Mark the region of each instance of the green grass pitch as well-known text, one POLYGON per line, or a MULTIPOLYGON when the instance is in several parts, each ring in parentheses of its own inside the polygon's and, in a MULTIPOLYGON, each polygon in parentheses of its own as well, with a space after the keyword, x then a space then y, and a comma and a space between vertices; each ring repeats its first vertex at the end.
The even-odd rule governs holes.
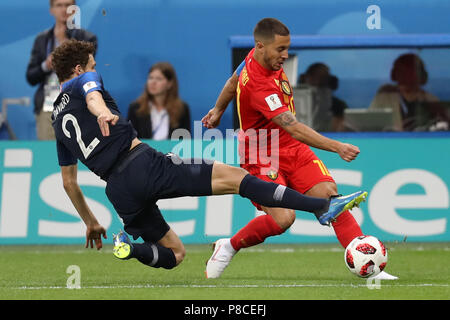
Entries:
POLYGON ((220 279, 206 279, 204 274, 205 262, 211 254, 211 247, 207 245, 186 245, 187 253, 185 260, 180 266, 172 270, 156 269, 144 266, 135 260, 120 261, 111 254, 112 246, 107 245, 100 251, 85 249, 83 245, 71 246, 0 246, 0 300, 27 299, 70 299, 96 299, 205 300, 246 300, 369 299, 431 299, 448 300, 450 296, 450 243, 385 243, 389 251, 389 259, 386 271, 401 278, 395 281, 383 281, 367 285, 366 280, 358 278, 350 273, 344 264, 343 251, 337 244, 319 245, 263 245, 240 251, 220 279), (78 266, 80 271, 80 289, 67 289, 67 283, 72 274, 67 272, 70 265, 78 266))

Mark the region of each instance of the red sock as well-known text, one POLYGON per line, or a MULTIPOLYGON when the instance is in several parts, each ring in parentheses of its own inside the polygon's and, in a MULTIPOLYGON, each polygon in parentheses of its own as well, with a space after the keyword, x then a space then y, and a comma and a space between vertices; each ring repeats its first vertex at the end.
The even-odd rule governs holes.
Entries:
POLYGON ((345 249, 349 243, 356 237, 363 235, 362 231, 360 227, 353 216, 349 211, 345 211, 337 218, 336 222, 333 222, 332 225, 337 236, 338 240, 345 249))
POLYGON ((231 244, 236 251, 240 250, 242 248, 250 247, 258 244, 263 242, 267 237, 282 234, 284 231, 275 221, 272 216, 266 214, 257 217, 252 220, 243 228, 234 235, 230 240, 231 244))

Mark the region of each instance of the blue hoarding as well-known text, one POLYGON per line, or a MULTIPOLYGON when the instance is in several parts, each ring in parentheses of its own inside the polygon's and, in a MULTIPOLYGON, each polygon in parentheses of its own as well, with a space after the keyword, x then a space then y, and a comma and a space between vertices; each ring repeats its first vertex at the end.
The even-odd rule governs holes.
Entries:
MULTIPOLYGON (((348 163, 340 159, 339 155, 319 150, 315 150, 335 179, 340 193, 345 194, 363 189, 369 192, 368 201, 352 212, 365 233, 374 235, 384 240, 401 240, 407 237, 409 241, 450 241, 449 219, 450 139, 448 135, 369 135, 358 136, 338 136, 340 140, 357 145, 362 152, 355 161, 348 163)), ((64 191, 56 156, 55 142, 6 142, 0 142, 0 244, 56 244, 83 243, 85 227, 64 191)), ((232 195, 205 198, 187 197, 157 202, 165 218, 185 243, 207 243, 221 237, 229 237, 241 228, 256 215, 260 214, 247 199, 232 195)), ((236 145, 234 139, 199 139, 179 141, 145 141, 153 147, 164 152, 174 151, 184 156, 212 158, 238 166, 236 145)), ((92 210, 102 224, 108 229, 108 236, 122 228, 122 224, 104 193, 104 182, 79 163, 78 181, 92 210)), ((299 243, 336 242, 333 229, 321 226, 310 213, 298 212, 296 221, 285 234, 266 240, 273 243, 299 243)))

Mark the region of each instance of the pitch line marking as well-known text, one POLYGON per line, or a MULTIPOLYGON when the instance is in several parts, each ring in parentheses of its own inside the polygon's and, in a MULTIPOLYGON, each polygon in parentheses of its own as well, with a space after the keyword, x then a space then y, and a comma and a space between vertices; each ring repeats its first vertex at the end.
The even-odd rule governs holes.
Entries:
MULTIPOLYGON (((166 288, 164 289, 173 288, 315 288, 338 287, 345 287, 362 288, 367 287, 367 284, 286 284, 264 285, 253 284, 243 285, 199 285, 194 284, 190 285, 128 285, 106 286, 82 286, 81 289, 145 289, 166 288)), ((381 287, 448 287, 448 284, 382 284, 381 287)), ((22 286, 9 289, 22 290, 33 290, 56 289, 65 289, 68 287, 62 286, 22 286)))

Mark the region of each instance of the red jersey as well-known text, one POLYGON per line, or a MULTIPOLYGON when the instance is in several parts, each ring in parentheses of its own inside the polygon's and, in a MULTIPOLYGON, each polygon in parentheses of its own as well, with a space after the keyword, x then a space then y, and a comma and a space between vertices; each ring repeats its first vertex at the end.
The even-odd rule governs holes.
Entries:
POLYGON ((295 146, 305 145, 291 137, 289 133, 270 120, 283 112, 290 111, 295 115, 295 110, 292 90, 287 77, 282 68, 277 71, 269 70, 260 65, 253 57, 254 48, 247 56, 244 62, 238 67, 236 71, 239 76, 239 82, 237 88, 237 108, 240 125, 239 142, 239 150, 241 158, 241 163, 250 164, 263 164, 267 165, 269 158, 278 157, 279 150, 285 150, 295 146))

